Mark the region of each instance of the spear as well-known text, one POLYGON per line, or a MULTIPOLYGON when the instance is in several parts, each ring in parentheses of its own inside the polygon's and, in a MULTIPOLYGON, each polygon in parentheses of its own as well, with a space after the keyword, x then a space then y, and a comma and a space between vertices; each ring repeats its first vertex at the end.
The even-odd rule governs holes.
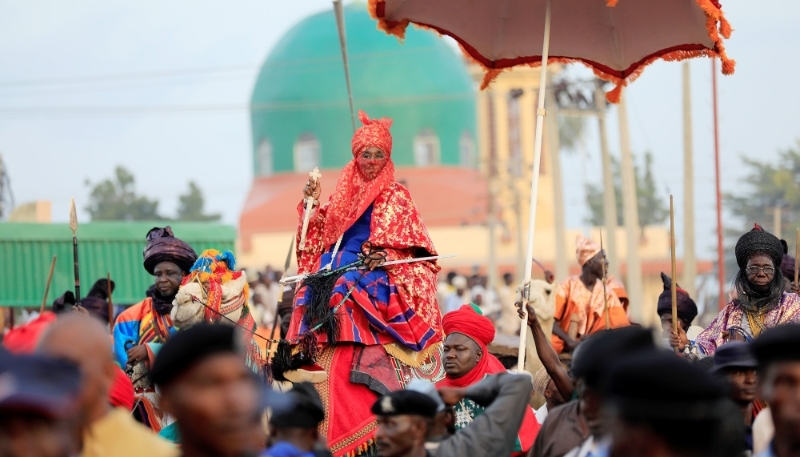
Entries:
POLYGON ((107 272, 107 294, 108 298, 107 301, 108 305, 109 323, 111 333, 113 334, 114 324, 114 310, 112 298, 112 285, 111 281, 110 272, 107 272))
POLYGON ((57 257, 55 254, 52 259, 48 277, 46 284, 46 287, 40 308, 40 315, 44 312, 50 287, 54 272, 55 265, 56 263, 57 257))
POLYGON ((606 259, 603 245, 602 228, 600 231, 600 243, 601 251, 603 254, 603 271, 602 280, 604 299, 605 328, 606 330, 610 329, 610 319, 608 305, 608 297, 606 288, 607 286, 606 268, 605 261, 606 259))
POLYGON ((77 230, 78 226, 76 209, 75 205, 74 196, 71 200, 70 217, 69 225, 73 236, 72 240, 73 246, 74 274, 75 303, 75 307, 80 306, 80 291, 79 268, 78 249, 77 230))
MULTIPOLYGON (((670 195, 670 238, 671 260, 671 272, 672 276, 671 287, 672 313, 673 331, 677 337, 678 334, 677 296, 677 277, 676 254, 675 229, 674 222, 673 196, 670 195)), ((678 348, 676 347, 674 352, 678 353, 678 348)))

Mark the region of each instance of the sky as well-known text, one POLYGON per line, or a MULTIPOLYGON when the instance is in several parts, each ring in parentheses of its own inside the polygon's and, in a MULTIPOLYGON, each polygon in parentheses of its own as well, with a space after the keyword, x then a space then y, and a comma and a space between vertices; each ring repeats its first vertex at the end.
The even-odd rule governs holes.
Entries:
MULTIPOLYGON (((42 199, 52 201, 54 222, 68 221, 70 197, 74 196, 80 209, 88 203, 89 182, 97 182, 110 176, 119 164, 133 172, 139 193, 160 199, 160 213, 173 217, 179 196, 194 179, 205 192, 207 211, 223 213, 223 222, 236 225, 252 178, 250 121, 247 107, 258 69, 282 34, 308 15, 331 8, 330 0, 240 0, 232 3, 195 0, 116 2, 89 0, 67 2, 6 0, 0 3, 0 153, 8 168, 16 204, 42 199)), ((728 55, 738 61, 734 76, 719 76, 719 118, 723 192, 744 192, 740 156, 774 161, 779 150, 794 146, 800 135, 800 86, 796 82, 800 65, 794 57, 800 48, 800 33, 796 32, 800 2, 772 0, 766 8, 758 2, 728 1, 722 6, 735 31, 727 44, 728 55)), ((666 202, 671 192, 676 198, 676 225, 683 226, 682 64, 658 62, 649 67, 627 92, 632 149, 638 158, 647 150, 654 154, 657 185, 666 202)), ((713 257, 715 235, 711 60, 701 59, 691 62, 695 168, 697 253, 707 258, 713 257)), ((564 156, 568 227, 585 227, 584 183, 600 183, 599 148, 595 122, 590 122, 582 149, 564 156)), ((609 130, 612 153, 619 154, 616 109, 609 110, 609 130)), ((579 78, 588 73, 576 67, 569 72, 579 78)), ((742 225, 726 214, 725 224, 742 225)), ((78 219, 89 220, 87 212, 80 210, 78 219)))

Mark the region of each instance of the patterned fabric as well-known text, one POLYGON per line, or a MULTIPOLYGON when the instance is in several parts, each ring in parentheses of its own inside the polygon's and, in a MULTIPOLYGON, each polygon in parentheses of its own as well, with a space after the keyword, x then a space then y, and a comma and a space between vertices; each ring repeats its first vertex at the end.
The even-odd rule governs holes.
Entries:
POLYGON ((383 118, 379 120, 374 119, 370 120, 364 112, 359 109, 359 117, 363 126, 357 130, 352 139, 352 152, 354 159, 343 168, 333 192, 330 197, 326 214, 326 221, 322 235, 322 243, 323 247, 333 244, 358 218, 375 199, 382 192, 395 181, 394 176, 394 166, 391 160, 392 139, 389 130, 392 123, 391 119, 383 118), (362 174, 358 156, 371 147, 378 147, 385 155, 385 165, 375 177, 367 177, 362 174))
MULTIPOLYGON (((578 337, 588 335, 605 328, 605 305, 606 301, 603 297, 603 284, 599 278, 590 292, 578 276, 572 276, 559 285, 555 297, 555 317, 557 325, 568 334, 571 319, 574 314, 578 317, 578 337)), ((620 295, 624 296, 627 302, 623 284, 611 276, 607 278, 606 292, 609 314, 610 328, 616 328, 630 325, 625 310, 624 304, 621 300, 620 295)), ((559 353, 563 351, 564 343, 562 339, 553 334, 551 338, 552 347, 559 353)))
MULTIPOLYGON (((398 342, 412 351, 423 351, 432 340, 438 340, 436 332, 411 309, 401 301, 396 285, 392 282, 386 270, 378 269, 373 271, 357 270, 347 272, 337 279, 330 302, 332 307, 336 307, 340 302, 344 304, 336 310, 340 327, 339 341, 372 345, 398 342)), ((369 237, 373 211, 371 205, 367 210, 345 233, 338 253, 332 262, 332 268, 337 268, 357 261, 361 250, 361 246, 369 237)), ((303 312, 311 293, 309 288, 301 285, 295 296, 295 305, 289 331, 290 338, 308 331, 309 327, 303 319, 303 312)), ((331 248, 321 256, 316 267, 329 264, 332 256, 331 248)), ((327 343, 327 335, 323 332, 317 332, 317 343, 327 343)))
MULTIPOLYGON (((436 251, 408 190, 398 182, 394 182, 378 195, 374 202, 370 226, 369 240, 376 247, 386 250, 388 260, 398 260, 431 255, 437 255, 436 251)), ((426 343, 429 345, 442 339, 441 316, 436 299, 436 275, 441 268, 433 261, 424 261, 392 266, 384 270, 397 293, 397 302, 403 310, 412 310, 435 333, 426 343)), ((309 223, 305 250, 297 252, 299 273, 316 272, 324 265, 321 260, 323 253, 332 251, 332 245, 323 246, 322 231, 326 223, 328 205, 323 205, 311 218, 309 223)), ((297 238, 299 243, 304 208, 302 202, 298 205, 299 219, 297 238)), ((299 325, 290 326, 288 338, 296 338, 299 325)), ((299 319, 294 315, 299 312, 296 306, 291 321, 299 323, 299 319)), ((339 303, 331 300, 332 307, 339 303)))
POLYGON ((796 294, 784 292, 780 304, 761 315, 747 312, 734 301, 730 301, 726 306, 701 334, 696 338, 696 343, 706 355, 713 355, 717 348, 725 342, 721 332, 736 326, 749 333, 749 337, 755 337, 760 328, 772 328, 785 323, 800 323, 800 297, 796 294))
POLYGON ((601 251, 601 247, 590 239, 579 234, 576 238, 576 258, 579 265, 582 266, 601 251))
POLYGON ((149 297, 123 311, 117 318, 114 327, 113 340, 114 356, 119 366, 125 370, 128 361, 127 350, 134 346, 143 345, 147 348, 148 358, 144 363, 140 363, 133 367, 134 378, 132 379, 135 389, 135 414, 142 423, 156 432, 169 423, 170 419, 157 407, 158 399, 157 395, 149 384, 149 380, 146 376, 147 371, 154 361, 159 349, 175 331, 170 316, 157 314, 153 306, 153 299, 149 297))

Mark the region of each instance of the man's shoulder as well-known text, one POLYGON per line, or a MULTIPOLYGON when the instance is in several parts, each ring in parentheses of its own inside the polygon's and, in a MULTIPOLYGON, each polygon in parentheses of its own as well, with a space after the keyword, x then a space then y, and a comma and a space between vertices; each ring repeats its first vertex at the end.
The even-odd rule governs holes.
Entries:
POLYGON ((552 420, 554 421, 563 418, 573 416, 577 416, 579 413, 578 408, 579 406, 578 401, 571 401, 561 405, 560 405, 548 411, 547 420, 552 420))
POLYGON ((92 436, 103 450, 104 455, 131 456, 145 455, 153 457, 175 457, 179 456, 178 448, 171 443, 161 438, 131 417, 128 411, 116 408, 92 427, 92 436))
POLYGON ((148 297, 137 303, 132 305, 120 313, 117 317, 117 322, 123 322, 133 320, 138 320, 145 310, 143 308, 149 308, 152 299, 148 297))

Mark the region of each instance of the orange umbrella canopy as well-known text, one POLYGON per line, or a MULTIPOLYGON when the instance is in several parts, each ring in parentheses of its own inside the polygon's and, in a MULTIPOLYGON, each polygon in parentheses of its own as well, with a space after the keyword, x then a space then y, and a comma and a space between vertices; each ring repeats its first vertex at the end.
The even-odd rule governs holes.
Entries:
MULTIPOLYGON (((612 82, 617 86, 607 95, 610 101, 617 102, 621 88, 636 79, 647 64, 659 59, 671 61, 703 56, 721 59, 723 74, 733 74, 735 64, 725 53, 723 38, 729 38, 731 29, 722 12, 718 0, 585 0, 552 0, 549 63, 579 62, 588 66, 601 78, 612 82)), ((486 88, 502 70, 519 65, 541 66, 544 31, 546 0, 369 0, 369 9, 381 29, 402 39, 409 23, 432 29, 457 41, 466 55, 484 68, 486 72, 481 89, 486 88)))

